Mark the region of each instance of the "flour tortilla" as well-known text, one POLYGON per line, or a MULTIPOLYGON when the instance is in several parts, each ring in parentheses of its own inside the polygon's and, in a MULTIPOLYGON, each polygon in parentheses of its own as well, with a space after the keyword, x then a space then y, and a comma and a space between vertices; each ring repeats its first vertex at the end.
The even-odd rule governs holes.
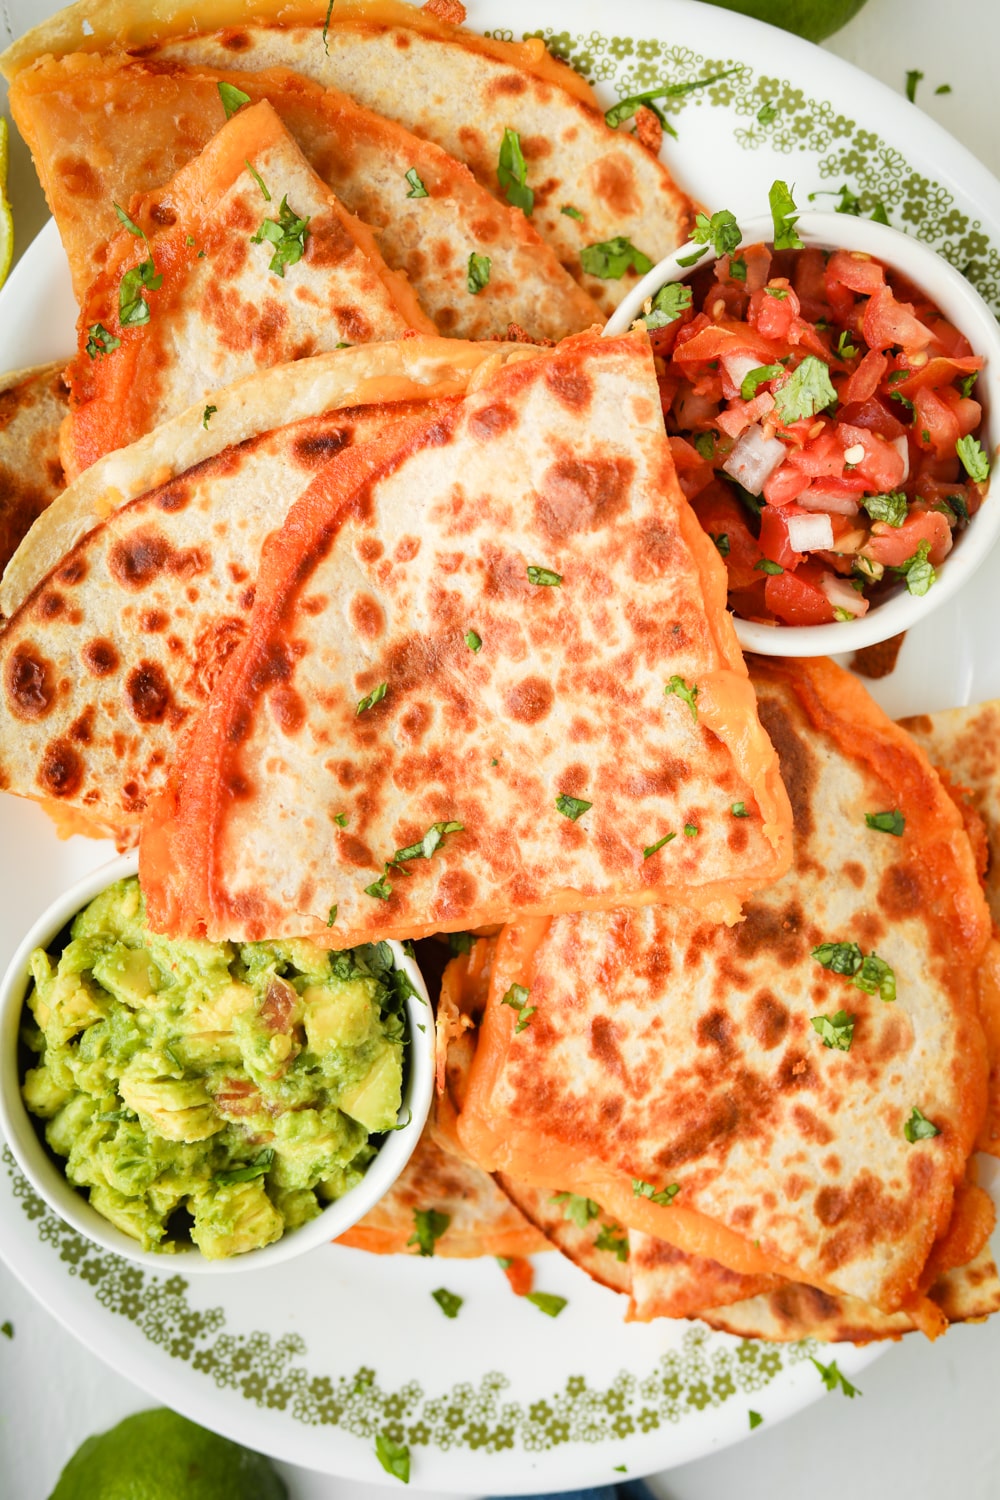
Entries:
POLYGON ((59 430, 67 409, 67 390, 62 379, 60 363, 10 373, 0 378, 0 572, 4 568, 33 523, 64 487, 64 474, 59 452, 59 430))

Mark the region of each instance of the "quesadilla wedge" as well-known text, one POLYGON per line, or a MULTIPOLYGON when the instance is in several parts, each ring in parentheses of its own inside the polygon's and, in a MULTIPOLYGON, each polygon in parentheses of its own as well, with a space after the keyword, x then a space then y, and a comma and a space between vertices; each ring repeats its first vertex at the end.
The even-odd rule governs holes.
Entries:
POLYGON ((609 129, 589 87, 566 66, 546 56, 543 43, 512 44, 486 39, 396 0, 341 0, 330 10, 324 0, 277 6, 252 0, 202 8, 194 31, 190 7, 158 3, 139 16, 130 0, 88 0, 41 25, 9 49, 0 63, 9 80, 19 76, 40 55, 95 51, 119 37, 144 58, 252 72, 281 65, 341 92, 435 143, 468 166, 482 186, 503 202, 509 199, 497 176, 501 149, 508 129, 518 136, 535 229, 608 313, 639 276, 637 269, 625 269, 616 280, 586 273, 581 252, 622 238, 654 263, 687 239, 695 209, 656 156, 632 134, 609 129))
POLYGON ((202 149, 224 122, 220 84, 232 101, 268 99, 316 172, 350 212, 371 228, 385 263, 406 276, 424 309, 443 334, 471 340, 503 335, 512 321, 537 338, 558 338, 592 325, 602 315, 519 210, 497 203, 464 166, 436 146, 330 90, 285 69, 245 74, 132 59, 115 50, 108 54, 47 58, 17 78, 11 106, 31 151, 65 247, 79 301, 104 267, 110 240, 121 230, 113 208, 136 192, 151 193, 202 149), (470 291, 467 262, 473 250, 490 261, 489 282, 470 291))
MULTIPOLYGON (((159 191, 131 198, 125 227, 109 246, 105 269, 88 292, 79 321, 79 351, 68 372, 72 405, 61 452, 71 478, 109 451, 126 446, 169 418, 255 370, 360 343, 399 338, 409 330, 436 332, 403 276, 387 269, 370 233, 347 212, 312 170, 266 100, 236 113, 197 157, 159 191)), ((206 403, 202 420, 207 427, 218 407, 206 403)))
POLYGON ((263 539, 281 523, 289 507, 349 452, 351 444, 405 426, 422 429, 433 411, 459 398, 482 365, 532 359, 532 348, 416 338, 323 354, 250 377, 214 397, 218 409, 206 426, 201 403, 91 467, 42 514, 13 558, 0 589, 0 606, 8 618, 0 637, 0 785, 21 795, 56 803, 126 844, 133 841, 148 797, 161 783, 188 721, 206 700, 220 669, 246 630, 263 539))
POLYGON ((67 390, 62 379, 60 363, 10 373, 0 378, 0 572, 4 568, 34 521, 51 503, 64 486, 64 475, 59 453, 59 430, 67 409, 67 390))
POLYGON ((327 946, 351 946, 366 934, 404 937, 483 926, 514 914, 686 899, 733 920, 745 893, 786 867, 788 805, 722 597, 723 565, 680 494, 661 421, 649 342, 641 331, 615 340, 584 334, 497 373, 405 444, 353 449, 329 483, 321 477, 265 548, 250 628, 142 834, 141 875, 154 927, 179 934, 308 934, 327 946), (682 836, 697 818, 700 838, 682 836))
POLYGON ((936 1243, 946 1244, 958 1189, 986 1109, 987 1065, 974 978, 989 935, 989 920, 960 816, 921 751, 877 709, 860 685, 831 663, 758 661, 752 666, 761 717, 778 749, 795 816, 796 854, 792 872, 748 905, 744 922, 728 930, 663 907, 513 923, 500 937, 458 1137, 479 1165, 533 1185, 555 1184, 601 1203, 616 1220, 746 1275, 771 1274, 857 1297, 881 1311, 934 1319, 923 1300, 936 1243), (901 838, 865 821, 889 808, 904 818, 901 838), (515 984, 532 1014, 526 1027, 505 999, 515 984))

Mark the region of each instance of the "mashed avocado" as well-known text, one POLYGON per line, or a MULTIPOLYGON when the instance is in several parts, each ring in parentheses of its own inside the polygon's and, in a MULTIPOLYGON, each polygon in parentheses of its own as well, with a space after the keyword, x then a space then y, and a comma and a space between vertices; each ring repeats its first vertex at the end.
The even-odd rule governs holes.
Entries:
POLYGON ((376 1149, 369 1137, 395 1127, 401 1099, 407 979, 393 969, 390 948, 381 942, 337 954, 298 940, 239 945, 165 939, 147 930, 139 882, 132 877, 112 885, 76 916, 61 952, 34 951, 25 1040, 39 1062, 24 1076, 23 1095, 28 1109, 46 1121, 45 1139, 64 1161, 68 1181, 89 1192, 91 1205, 146 1249, 174 1251, 188 1234, 208 1258, 230 1256, 265 1245, 318 1214, 324 1202, 339 1197, 360 1180, 376 1149))

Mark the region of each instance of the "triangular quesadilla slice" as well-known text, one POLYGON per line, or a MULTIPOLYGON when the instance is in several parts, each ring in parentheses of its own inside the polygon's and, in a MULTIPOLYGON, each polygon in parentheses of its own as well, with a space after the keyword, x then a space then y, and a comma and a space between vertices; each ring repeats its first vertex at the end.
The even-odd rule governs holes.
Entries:
POLYGON ((302 934, 341 948, 371 934, 405 937, 477 927, 522 913, 687 900, 732 921, 746 892, 778 874, 788 861, 788 804, 723 600, 724 569, 679 491, 661 421, 649 342, 642 333, 613 340, 584 334, 494 376, 396 451, 355 449, 332 483, 307 494, 266 547, 248 634, 144 832, 141 875, 154 925, 176 934, 302 934))
POLYGON ((533 337, 555 339, 590 326, 602 316, 521 211, 497 202, 462 165, 437 146, 360 106, 341 94, 281 68, 249 74, 135 60, 116 52, 44 59, 17 79, 10 104, 27 141, 68 255, 74 286, 80 301, 105 264, 108 242, 121 230, 112 208, 135 192, 151 193, 193 158, 226 119, 219 86, 234 110, 242 99, 269 100, 317 173, 349 210, 372 228, 380 252, 389 267, 406 275, 421 304, 443 334, 470 340, 504 335, 512 321, 533 337), (489 278, 469 282, 469 257, 474 252, 489 262, 489 278))
POLYGON ((976 972, 989 936, 989 919, 959 814, 921 751, 875 707, 859 683, 829 663, 758 661, 752 666, 761 717, 778 749, 795 816, 794 870, 748 904, 744 922, 728 930, 664 908, 569 916, 507 927, 498 944, 459 1137, 479 1165, 533 1185, 553 1184, 599 1202, 616 1220, 747 1275, 776 1274, 920 1318, 925 1269, 948 1234, 955 1198, 985 1112, 988 1064, 976 996, 976 972))
POLYGON ((65 481, 59 450, 59 431, 67 409, 68 393, 62 378, 61 363, 11 373, 0 378, 0 572, 4 568, 34 521, 63 489, 65 481))
POLYGON ((160 190, 133 198, 118 214, 125 226, 110 244, 104 270, 87 293, 79 323, 79 351, 70 368, 71 416, 64 433, 63 458, 71 478, 109 451, 125 446, 194 403, 205 401, 203 421, 208 426, 217 409, 211 394, 254 371, 313 354, 367 342, 399 338, 409 330, 435 332, 403 276, 388 270, 369 231, 347 212, 311 168, 267 101, 241 110, 223 126, 201 153, 160 190))

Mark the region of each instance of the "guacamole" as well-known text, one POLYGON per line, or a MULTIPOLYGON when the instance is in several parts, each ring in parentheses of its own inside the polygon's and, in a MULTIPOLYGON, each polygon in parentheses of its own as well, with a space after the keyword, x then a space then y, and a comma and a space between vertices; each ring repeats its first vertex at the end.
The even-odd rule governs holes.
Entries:
POLYGON ((45 1140, 64 1162, 68 1181, 88 1192, 92 1206, 146 1249, 174 1251, 189 1237, 209 1259, 258 1249, 312 1218, 358 1182, 377 1149, 370 1137, 395 1128, 401 1100, 408 979, 393 968, 391 950, 384 942, 335 953, 298 940, 237 944, 165 939, 148 930, 138 880, 132 877, 110 886, 77 915, 59 952, 34 951, 23 1039, 38 1061, 25 1075, 22 1092, 28 1110, 46 1121, 45 1140))

